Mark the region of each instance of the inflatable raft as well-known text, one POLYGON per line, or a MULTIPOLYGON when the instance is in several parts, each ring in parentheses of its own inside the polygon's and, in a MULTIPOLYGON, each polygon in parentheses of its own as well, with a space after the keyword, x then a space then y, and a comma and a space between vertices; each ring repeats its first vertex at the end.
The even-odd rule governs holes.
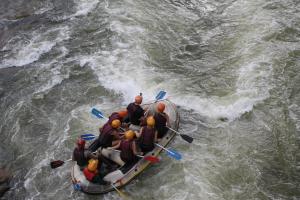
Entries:
MULTIPOLYGON (((104 178, 105 181, 107 181, 107 184, 102 185, 89 182, 85 177, 77 164, 74 164, 71 170, 72 181, 74 185, 74 188, 86 193, 93 194, 102 194, 107 193, 114 190, 114 187, 119 188, 124 186, 134 179, 150 165, 150 161, 144 159, 140 159, 140 160, 130 166, 126 164, 120 168, 113 171, 107 174, 104 178)), ((179 123, 179 115, 177 111, 176 105, 171 102, 167 100, 163 100, 166 106, 165 111, 169 116, 170 120, 171 128, 178 131, 179 123)), ((172 140, 175 136, 177 134, 169 130, 165 136, 163 137, 159 143, 161 146, 166 147, 172 140)), ((157 156, 164 150, 157 146, 153 150, 145 155, 157 156)), ((154 110, 156 103, 150 104, 144 104, 149 106, 149 114, 154 114, 154 110)), ((113 156, 119 152, 110 152, 110 156, 113 156)))

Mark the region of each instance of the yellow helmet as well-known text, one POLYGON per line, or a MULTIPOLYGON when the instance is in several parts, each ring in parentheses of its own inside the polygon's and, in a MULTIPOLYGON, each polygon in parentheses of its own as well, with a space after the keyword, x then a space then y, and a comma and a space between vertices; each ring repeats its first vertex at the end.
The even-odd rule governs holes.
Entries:
POLYGON ((153 116, 149 116, 148 118, 147 116, 147 120, 146 123, 147 121, 147 126, 154 127, 155 123, 155 120, 153 116))
POLYGON ((121 124, 120 120, 116 119, 111 122, 111 126, 114 128, 119 128, 121 124))
POLYGON ((99 161, 95 159, 90 159, 89 162, 88 167, 87 167, 89 171, 94 172, 97 170, 98 164, 99 161))
POLYGON ((129 130, 125 132, 125 138, 131 140, 134 138, 135 134, 132 130, 129 130))

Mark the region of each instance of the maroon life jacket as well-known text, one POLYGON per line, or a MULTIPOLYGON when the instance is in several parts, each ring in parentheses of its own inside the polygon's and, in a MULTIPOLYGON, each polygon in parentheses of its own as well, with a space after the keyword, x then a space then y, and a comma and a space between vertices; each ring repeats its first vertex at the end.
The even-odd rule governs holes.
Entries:
POLYGON ((141 107, 140 105, 136 105, 135 103, 130 103, 127 108, 128 114, 129 119, 132 124, 136 125, 140 125, 140 118, 144 115, 144 111, 141 107))
POLYGON ((77 147, 76 147, 73 152, 73 157, 75 161, 76 161, 78 165, 82 167, 86 165, 87 164, 87 160, 84 155, 84 149, 80 149, 77 147))
POLYGON ((91 183, 93 179, 96 175, 96 173, 90 172, 87 167, 85 168, 84 168, 83 172, 87 180, 91 181, 91 183))
POLYGON ((145 146, 151 148, 149 147, 154 147, 155 132, 155 128, 153 128, 145 126, 146 127, 143 127, 140 139, 140 144, 141 146, 145 146))
POLYGON ((112 146, 112 142, 114 137, 112 134, 115 129, 109 124, 105 124, 100 130, 100 134, 99 138, 100 146, 105 147, 103 148, 110 147, 112 146))
POLYGON ((122 140, 120 146, 121 153, 120 156, 123 161, 127 163, 127 162, 131 162, 134 161, 135 157, 135 156, 132 149, 132 142, 134 141, 130 141, 122 140))
POLYGON ((155 127, 158 133, 158 138, 161 138, 167 133, 168 129, 166 126, 167 120, 166 114, 164 113, 155 113, 154 117, 155 121, 155 127))
POLYGON ((165 127, 166 125, 167 119, 165 115, 165 113, 155 113, 154 117, 155 121, 155 126, 156 128, 165 127))

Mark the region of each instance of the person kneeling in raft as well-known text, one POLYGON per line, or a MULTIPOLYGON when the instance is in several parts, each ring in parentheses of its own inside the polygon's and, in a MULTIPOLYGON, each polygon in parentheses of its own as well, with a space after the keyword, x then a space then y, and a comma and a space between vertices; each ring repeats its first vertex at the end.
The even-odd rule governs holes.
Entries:
POLYGON ((103 180, 104 174, 102 173, 101 172, 105 171, 102 168, 102 164, 100 160, 96 159, 90 159, 87 167, 84 168, 83 173, 87 180, 93 183, 104 184, 108 183, 107 182, 103 180))
POLYGON ((159 139, 163 137, 167 133, 168 129, 167 126, 170 127, 170 123, 168 114, 164 112, 165 108, 165 104, 163 103, 158 103, 156 109, 157 112, 156 112, 154 116, 155 122, 155 127, 158 133, 158 137, 159 139))
POLYGON ((147 126, 144 126, 141 128, 139 134, 137 131, 136 135, 138 139, 139 146, 141 150, 144 154, 153 150, 155 146, 154 143, 157 142, 157 136, 158 134, 154 126, 155 126, 155 120, 153 116, 149 116, 146 120, 147 126))
POLYGON ((118 144, 112 147, 111 149, 118 149, 121 151, 119 155, 118 153, 118 157, 113 160, 115 162, 121 166, 123 166, 125 163, 128 164, 138 161, 136 155, 141 155, 141 153, 138 153, 137 150, 135 141, 133 140, 135 136, 135 133, 131 130, 127 130, 124 135, 125 137, 125 139, 121 140, 118 144))
POLYGON ((131 103, 127 106, 128 116, 128 118, 124 120, 126 122, 131 124, 129 128, 137 131, 140 129, 140 125, 145 112, 143 108, 141 106, 141 102, 142 104, 143 97, 139 95, 135 97, 135 101, 131 103))
POLYGON ((113 142, 116 144, 117 143, 120 138, 120 133, 119 129, 121 125, 121 121, 117 119, 116 119, 109 123, 105 124, 102 128, 99 129, 100 133, 98 138, 90 145, 89 150, 94 151, 95 151, 100 147, 105 148, 113 146, 113 142), (117 141, 113 141, 115 140, 117 140, 117 141))
POLYGON ((99 153, 93 153, 89 150, 85 148, 85 140, 78 138, 76 142, 77 146, 74 150, 73 153, 72 160, 76 161, 78 166, 79 166, 82 171, 83 167, 87 165, 88 161, 88 159, 92 158, 97 159, 99 157, 99 153))

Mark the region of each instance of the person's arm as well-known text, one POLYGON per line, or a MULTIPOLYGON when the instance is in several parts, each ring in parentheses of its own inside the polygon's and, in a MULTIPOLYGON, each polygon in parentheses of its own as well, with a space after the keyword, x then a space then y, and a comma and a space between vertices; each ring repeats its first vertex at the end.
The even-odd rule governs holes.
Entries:
POLYGON ((156 130, 155 133, 154 142, 158 142, 158 137, 157 139, 158 133, 156 130))
POLYGON ((136 137, 139 138, 141 135, 144 127, 141 127, 140 131, 138 132, 134 132, 136 133, 136 137))
POLYGON ((120 148, 120 145, 121 141, 118 141, 120 142, 116 145, 110 148, 112 149, 116 149, 120 148))
POLYGON ((170 120, 169 121, 169 117, 166 113, 165 116, 166 114, 167 123, 166 123, 168 127, 171 127, 170 120))
POLYGON ((98 159, 98 153, 96 152, 97 153, 93 152, 89 151, 90 150, 85 150, 84 153, 84 157, 88 159, 92 159, 90 158, 94 159, 98 159))
POLYGON ((120 138, 120 133, 118 131, 114 130, 112 133, 112 135, 113 135, 115 140, 119 140, 121 137, 120 138))
POLYGON ((135 141, 133 141, 132 146, 132 150, 135 156, 136 155, 140 155, 142 153, 137 152, 136 144, 135 141))

